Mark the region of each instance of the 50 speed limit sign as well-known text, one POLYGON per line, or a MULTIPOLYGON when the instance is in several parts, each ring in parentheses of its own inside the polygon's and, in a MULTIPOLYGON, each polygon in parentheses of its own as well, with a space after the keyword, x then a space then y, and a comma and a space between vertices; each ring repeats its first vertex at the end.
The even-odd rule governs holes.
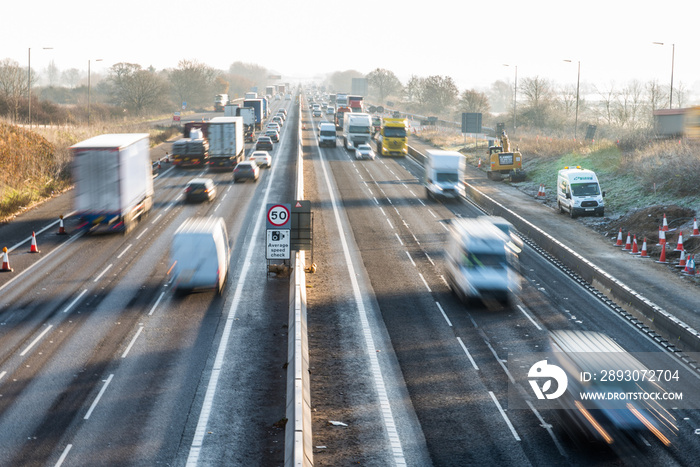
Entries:
POLYGON ((268 229, 289 229, 291 226, 291 204, 267 204, 267 212, 266 223, 268 229))

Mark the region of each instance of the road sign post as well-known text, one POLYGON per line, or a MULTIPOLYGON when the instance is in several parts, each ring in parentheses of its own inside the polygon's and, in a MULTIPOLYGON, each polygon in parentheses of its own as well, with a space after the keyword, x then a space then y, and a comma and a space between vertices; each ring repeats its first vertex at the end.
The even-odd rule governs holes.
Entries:
POLYGON ((289 260, 290 256, 291 234, 290 235, 291 221, 291 204, 269 203, 267 207, 266 223, 267 227, 266 256, 266 260, 289 260))

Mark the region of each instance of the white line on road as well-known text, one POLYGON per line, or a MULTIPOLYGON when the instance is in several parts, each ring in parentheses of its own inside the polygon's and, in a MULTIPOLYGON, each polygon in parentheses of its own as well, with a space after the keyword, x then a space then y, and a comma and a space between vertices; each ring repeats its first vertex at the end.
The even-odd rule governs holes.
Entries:
POLYGON ((419 198, 416 198, 419 202, 421 205, 426 206, 424 202, 419 198))
POLYGON ((67 313, 79 300, 87 291, 87 289, 85 289, 63 310, 63 313, 67 313))
POLYGON ((72 447, 72 444, 68 444, 64 450, 62 454, 55 465, 55 467, 60 467, 63 463, 67 457, 68 454, 72 447))
POLYGON ((419 275, 421 279, 425 285, 428 291, 428 292, 432 292, 431 288, 430 287, 424 277, 420 272, 419 275))
POLYGON ((133 244, 129 244, 117 257, 117 259, 121 259, 121 258, 126 252, 127 251, 131 248, 133 244))
POLYGON ((540 422, 542 427, 546 429, 558 449, 560 454, 564 457, 568 457, 563 447, 554 433, 552 429, 552 425, 545 422, 545 421, 536 409, 529 400, 525 401, 536 416, 540 422))
POLYGON ((7 373, 7 371, 2 371, 0 374, 0 381, 7 373))
POLYGON ((45 330, 30 343, 28 347, 26 347, 24 351, 20 353, 20 357, 26 355, 29 350, 40 341, 53 326, 54 325, 49 325, 45 330))
POLYGON ((453 326, 450 320, 443 309, 439 302, 436 301, 435 303, 450 327, 452 327, 453 326))
POLYGON ((145 326, 140 326, 138 330, 123 353, 121 358, 124 359, 128 354, 128 353, 132 347, 143 330, 145 326))
POLYGON ((395 233, 396 236, 401 245, 403 246, 404 244, 403 242, 398 234, 399 233, 395 233))
POLYGON ((460 337, 456 337, 463 350, 467 356, 471 363, 474 369, 478 371, 480 369, 479 368, 473 359, 465 345, 460 337))
POLYGON ((435 264, 432 259, 427 252, 424 252, 425 255, 429 261, 434 267, 435 265, 435 264))
POLYGON ((88 420, 107 388, 113 378, 114 374, 110 374, 108 378, 95 399, 92 404, 88 411, 84 417, 84 420, 88 420))
POLYGON ((136 238, 137 240, 141 238, 141 236, 143 236, 148 230, 148 228, 145 228, 136 238))
POLYGON ((151 223, 152 225, 156 223, 157 223, 158 220, 162 217, 162 213, 160 214, 154 219, 153 220, 151 223))
POLYGON ((114 264, 109 264, 94 280, 93 282, 97 282, 113 265, 114 264))
POLYGON ((517 306, 520 310, 530 321, 537 329, 541 331, 542 329, 533 319, 525 310, 522 306, 518 305, 517 306))
POLYGON ((512 383, 513 384, 517 384, 514 378, 505 365, 501 359, 500 359, 495 351, 491 345, 488 341, 484 340, 484 341, 502 368, 509 378, 512 383))
POLYGON ((419 246, 420 244, 420 243, 415 235, 416 234, 412 234, 413 237, 415 241, 419 246))
POLYGON ((508 417, 492 391, 489 391, 489 394, 497 407, 502 416, 506 422, 516 441, 521 441, 521 440, 517 433, 508 417))
POLYGON ((432 209, 428 209, 431 215, 435 218, 437 218, 437 216, 433 211, 432 209))
POLYGON ((166 292, 162 292, 161 294, 151 309, 148 314, 149 316, 153 314, 154 311, 160 302, 163 297, 165 293, 166 292))
POLYGON ((416 267, 416 264, 408 251, 406 251, 406 254, 414 267, 416 267))
POLYGON ((394 229, 394 227, 389 219, 388 218, 386 219, 389 225, 392 230, 394 229))

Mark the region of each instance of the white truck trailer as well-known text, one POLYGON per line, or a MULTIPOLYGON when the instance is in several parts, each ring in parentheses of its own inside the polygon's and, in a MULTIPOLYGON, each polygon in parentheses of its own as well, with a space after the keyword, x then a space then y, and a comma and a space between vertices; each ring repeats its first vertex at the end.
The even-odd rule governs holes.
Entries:
POLYGON ((210 120, 208 128, 209 150, 209 158, 207 162, 209 170, 233 170, 236 164, 242 160, 244 156, 245 145, 244 140, 244 123, 242 117, 215 117, 210 120))
POLYGON ((150 155, 149 135, 145 133, 137 134, 107 134, 96 136, 71 146, 71 150, 74 156, 73 171, 75 186, 75 211, 82 222, 80 228, 91 231, 103 228, 112 231, 130 232, 139 218, 152 209, 154 191, 153 186, 152 166, 150 155))
POLYGON ((343 126, 342 135, 345 148, 354 150, 359 144, 370 144, 372 133, 372 119, 370 115, 366 113, 358 113, 346 112, 343 121, 343 126))
POLYGON ((424 182, 426 189, 426 194, 429 199, 436 198, 458 198, 464 195, 464 188, 463 183, 465 168, 465 157, 460 153, 455 151, 435 150, 430 149, 426 151, 424 164, 425 176, 424 182))

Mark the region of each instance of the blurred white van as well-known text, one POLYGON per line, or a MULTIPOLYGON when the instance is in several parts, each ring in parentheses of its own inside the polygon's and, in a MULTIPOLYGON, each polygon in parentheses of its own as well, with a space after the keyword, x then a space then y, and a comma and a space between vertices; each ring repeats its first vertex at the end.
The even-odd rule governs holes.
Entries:
POLYGON ((194 217, 188 219, 178 228, 173 237, 170 252, 170 264, 172 265, 173 283, 176 292, 181 293, 204 289, 216 289, 217 293, 221 293, 225 285, 229 264, 229 256, 228 238, 224 220, 220 217, 206 217, 198 218, 194 217))

